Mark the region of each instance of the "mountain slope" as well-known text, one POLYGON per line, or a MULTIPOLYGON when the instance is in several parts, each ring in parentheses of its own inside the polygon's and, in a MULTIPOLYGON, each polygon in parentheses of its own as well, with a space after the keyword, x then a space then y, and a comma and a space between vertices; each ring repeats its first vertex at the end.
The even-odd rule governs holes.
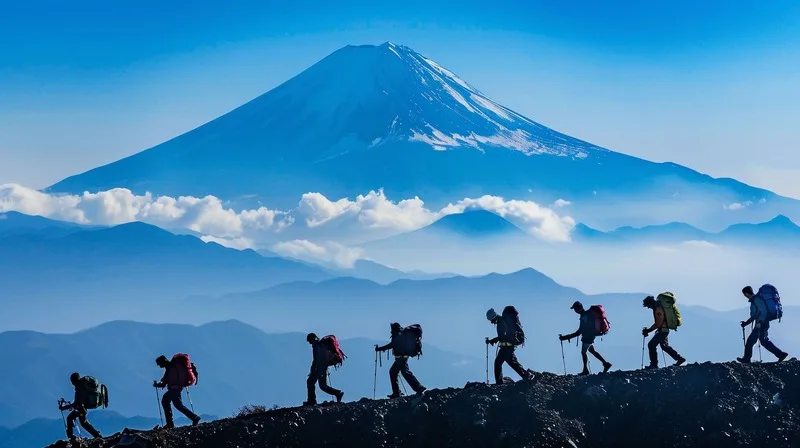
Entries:
POLYGON ((0 281, 4 292, 0 298, 4 310, 0 323, 7 328, 31 328, 36 320, 51 321, 46 328, 53 328, 52 315, 56 312, 63 319, 83 319, 83 325, 92 325, 111 318, 125 317, 171 300, 179 300, 191 294, 243 291, 266 287, 286 281, 301 280, 321 280, 331 277, 320 269, 279 258, 265 258, 250 250, 242 251, 226 248, 214 243, 206 243, 192 236, 176 235, 147 224, 136 222, 103 229, 75 231, 59 237, 50 237, 48 233, 12 235, 0 238, 0 281), (86 307, 92 307, 92 313, 86 313, 86 307), (41 315, 45 309, 49 316, 41 315))
POLYGON ((50 238, 62 236, 79 231, 100 228, 92 226, 84 226, 67 222, 54 220, 38 216, 28 215, 13 211, 0 213, 0 238, 21 235, 40 235, 50 238))
MULTIPOLYGON (((190 391, 196 412, 228 416, 247 404, 294 405, 306 399, 305 383, 311 360, 311 349, 305 339, 307 331, 329 334, 325 327, 309 329, 301 333, 269 334, 238 321, 213 322, 199 326, 168 324, 149 324, 126 321, 115 321, 72 334, 45 334, 29 331, 0 333, 0 357, 16 367, 0 370, 0 426, 14 426, 37 417, 57 416, 56 401, 60 396, 71 400, 72 391, 68 376, 74 371, 95 376, 109 388, 110 410, 124 415, 159 416, 152 380, 160 379, 163 372, 153 362, 160 354, 189 353, 199 372, 199 383, 190 391)), ((340 338, 341 348, 349 357, 338 370, 331 369, 331 383, 345 391, 345 401, 356 400, 373 394, 374 345, 382 341, 359 338, 350 339, 340 338)), ((454 382, 462 383, 481 372, 482 359, 440 351, 433 344, 426 344, 424 356, 412 362, 412 369, 428 387, 440 387, 454 382)), ((388 364, 382 363, 377 391, 382 396, 389 395, 388 364)), ((320 392, 317 397, 320 402, 332 398, 320 392)))
MULTIPOLYGON (((369 401, 339 405, 276 410, 201 425, 197 427, 145 433, 152 441, 150 448, 184 447, 193 448, 286 446, 291 447, 343 446, 439 447, 470 446, 515 448, 520 447, 647 447, 664 448, 693 447, 721 448, 754 446, 765 447, 791 447, 800 444, 798 413, 800 409, 800 386, 795 378, 800 374, 800 364, 795 360, 776 365, 750 366, 705 363, 652 372, 615 372, 587 377, 539 374, 531 384, 522 382, 500 386, 471 383, 462 388, 429 391, 423 399, 409 398, 387 401, 369 401)), ((116 438, 89 443, 90 448, 109 448, 115 446, 116 438)), ((66 448, 66 443, 57 443, 47 448, 66 448)))
MULTIPOLYGON (((687 207, 681 220, 725 222, 749 214, 797 213, 798 202, 728 179, 714 179, 673 163, 655 163, 616 153, 547 128, 500 105, 440 65, 406 47, 388 43, 378 46, 347 46, 335 52, 283 84, 244 105, 196 129, 140 153, 66 179, 47 189, 54 192, 81 192, 123 187, 160 194, 202 196, 210 194, 241 203, 263 203, 282 208, 294 207, 302 194, 314 190, 330 198, 351 197, 382 187, 390 197, 398 199, 419 196, 434 204, 491 193, 514 199, 532 198, 545 203, 564 197, 578 204, 574 212, 587 214, 594 204, 606 204, 611 200, 627 200, 644 204, 665 203, 687 207), (721 207, 734 202, 754 204, 733 217, 721 207)), ((625 214, 615 211, 626 224, 652 219, 652 210, 628 209, 625 214)))

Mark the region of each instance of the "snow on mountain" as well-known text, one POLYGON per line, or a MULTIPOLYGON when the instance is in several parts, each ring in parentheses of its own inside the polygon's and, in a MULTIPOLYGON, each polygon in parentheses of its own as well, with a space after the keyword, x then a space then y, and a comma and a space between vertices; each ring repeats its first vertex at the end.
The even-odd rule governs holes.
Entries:
POLYGON ((127 187, 138 193, 203 196, 211 194, 234 203, 259 202, 284 209, 296 205, 296 198, 307 192, 319 192, 332 199, 352 197, 380 188, 397 200, 418 196, 435 205, 486 194, 547 203, 563 198, 572 201, 575 218, 593 225, 645 225, 666 219, 717 226, 784 213, 799 217, 798 202, 728 179, 715 179, 672 163, 654 163, 604 149, 545 127, 492 100, 451 71, 407 47, 390 43, 343 47, 281 85, 238 108, 202 126, 148 150, 64 180, 50 187, 48 191, 77 193, 127 187), (733 212, 725 204, 753 204, 733 212), (608 203, 618 204, 617 209, 608 211, 608 203))

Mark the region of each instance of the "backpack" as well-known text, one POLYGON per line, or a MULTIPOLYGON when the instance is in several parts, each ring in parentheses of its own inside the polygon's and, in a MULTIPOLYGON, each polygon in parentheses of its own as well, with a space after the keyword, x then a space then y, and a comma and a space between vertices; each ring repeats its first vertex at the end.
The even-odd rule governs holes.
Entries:
POLYGON ((188 354, 178 353, 173 356, 171 362, 170 375, 168 379, 168 384, 171 386, 188 387, 196 384, 197 380, 196 368, 192 362, 191 362, 188 354))
POLYGON ((589 307, 589 312, 591 312, 594 319, 594 328, 596 336, 601 336, 605 335, 609 332, 610 328, 610 323, 607 319, 605 310, 602 305, 593 305, 589 307))
POLYGON ((520 321, 518 316, 518 312, 514 306, 506 306, 502 313, 502 320, 497 324, 502 326, 500 332, 501 341, 513 344, 514 345, 524 345, 525 341, 525 335, 520 321))
POLYGON ((422 335, 423 331, 419 323, 403 328, 393 341, 393 351, 395 355, 402 356, 407 356, 412 357, 422 355, 422 335))
POLYGON ((759 289, 757 295, 760 299, 760 300, 755 301, 759 311, 759 318, 766 317, 766 321, 781 320, 783 313, 778 290, 772 284, 764 284, 759 289))
POLYGON ((665 322, 668 329, 677 331, 678 327, 682 325, 682 320, 681 315, 675 303, 675 296, 670 292, 664 292, 658 295, 657 300, 664 311, 665 315, 665 322))
POLYGON ((328 335, 321 338, 320 342, 324 348, 326 357, 325 362, 326 367, 334 366, 336 368, 343 364, 343 362, 346 356, 341 350, 337 338, 333 335, 328 335))
POLYGON ((88 410, 100 408, 107 408, 108 404, 108 394, 106 386, 100 383, 96 378, 89 376, 85 376, 80 379, 79 386, 80 393, 79 394, 81 404, 88 410))

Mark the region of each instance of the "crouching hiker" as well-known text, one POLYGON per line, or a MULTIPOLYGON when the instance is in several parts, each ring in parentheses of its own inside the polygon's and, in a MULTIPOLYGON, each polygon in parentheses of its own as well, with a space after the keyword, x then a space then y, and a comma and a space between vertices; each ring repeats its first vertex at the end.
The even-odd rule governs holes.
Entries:
POLYGON ((779 294, 776 288, 769 284, 764 284, 755 295, 751 286, 747 286, 742 289, 743 295, 747 298, 750 303, 750 318, 746 321, 741 322, 742 329, 743 328, 755 321, 755 327, 751 332, 745 344, 744 351, 744 356, 736 359, 742 363, 750 363, 754 346, 758 340, 764 348, 777 357, 779 362, 784 360, 788 355, 777 347, 769 338, 769 333, 770 321, 782 319, 782 307, 779 294))
POLYGON ((76 438, 73 433, 75 426, 75 420, 78 419, 82 427, 91 435, 95 438, 100 438, 103 436, 87 421, 87 411, 101 407, 106 408, 108 405, 108 393, 106 387, 99 382, 96 378, 89 376, 82 377, 76 372, 71 374, 70 381, 75 389, 74 399, 72 403, 65 402, 62 398, 59 401, 59 409, 62 413, 63 418, 63 411, 72 410, 66 418, 66 434, 70 441, 75 441, 76 438))
POLYGON ((387 344, 381 347, 375 347, 376 352, 382 352, 391 349, 395 360, 389 371, 392 394, 388 396, 391 399, 402 397, 400 390, 399 377, 400 373, 415 393, 420 394, 424 393, 426 389, 418 380, 411 371, 408 365, 409 357, 420 356, 422 352, 422 329, 420 325, 416 324, 403 328, 399 323, 395 322, 390 325, 391 337, 391 341, 387 344))
POLYGON ((560 341, 570 340, 575 337, 581 336, 582 347, 581 352, 583 364, 583 369, 580 375, 589 375, 587 350, 603 364, 603 373, 607 372, 613 365, 607 361, 594 349, 594 342, 597 336, 605 335, 609 331, 610 326, 606 318, 605 311, 601 305, 592 305, 589 310, 585 310, 581 302, 575 301, 571 307, 579 316, 579 328, 574 333, 567 335, 559 335, 560 341))
POLYGON ((199 422, 201 418, 192 411, 185 407, 182 401, 182 390, 197 383, 197 371, 195 366, 190 360, 188 354, 175 354, 170 361, 163 355, 159 356, 155 361, 159 367, 166 370, 161 380, 153 383, 154 387, 162 389, 167 386, 167 390, 163 396, 161 402, 164 412, 166 423, 165 428, 174 428, 173 414, 171 405, 185 416, 192 422, 192 426, 196 426, 199 422))
POLYGON ((650 308, 653 312, 654 322, 649 328, 643 328, 642 333, 646 338, 650 332, 657 331, 648 344, 650 363, 645 369, 658 369, 658 356, 657 349, 660 345, 661 349, 676 361, 675 366, 681 366, 686 360, 678 352, 669 345, 668 340, 669 333, 671 329, 675 330, 682 324, 680 314, 675 304, 675 299, 673 294, 669 292, 665 292, 658 295, 657 299, 652 296, 646 297, 643 301, 643 307, 650 308))
POLYGON ((320 340, 314 332, 307 335, 307 341, 312 347, 312 363, 307 380, 307 393, 308 399, 302 405, 313 405, 317 404, 316 397, 316 384, 319 383, 320 390, 335 397, 337 402, 341 402, 344 393, 343 392, 328 385, 328 368, 334 366, 338 368, 346 357, 339 347, 338 341, 335 336, 331 335, 325 336, 320 340))
POLYGON ((496 325, 497 337, 490 339, 486 338, 486 343, 491 345, 498 344, 499 348, 494 364, 494 372, 496 384, 503 384, 503 372, 502 374, 503 363, 507 363, 522 379, 529 381, 533 379, 532 373, 525 370, 518 360, 515 354, 516 346, 525 344, 525 336, 519 319, 517 310, 512 306, 506 306, 501 317, 493 309, 489 309, 486 314, 487 319, 492 323, 496 325))

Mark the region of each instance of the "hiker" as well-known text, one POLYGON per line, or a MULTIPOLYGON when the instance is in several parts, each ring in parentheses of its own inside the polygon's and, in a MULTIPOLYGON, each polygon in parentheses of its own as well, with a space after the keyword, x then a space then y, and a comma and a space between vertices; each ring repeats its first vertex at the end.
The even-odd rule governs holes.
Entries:
POLYGON ((183 388, 195 384, 197 375, 194 366, 189 360, 188 355, 182 354, 175 354, 171 361, 164 355, 159 356, 155 361, 159 367, 165 369, 165 373, 159 382, 154 381, 153 386, 157 388, 162 388, 167 387, 167 391, 163 395, 161 402, 163 408, 166 423, 165 428, 175 428, 171 405, 185 416, 192 422, 192 426, 196 426, 202 418, 184 406, 182 399, 182 394, 183 388))
POLYGON ((603 364, 603 373, 607 372, 613 365, 607 361, 594 349, 594 342, 597 335, 605 334, 608 330, 598 332, 596 319, 603 319, 606 323, 603 310, 601 315, 597 316, 593 311, 597 306, 592 307, 592 310, 585 310, 583 305, 580 301, 575 301, 570 308, 580 316, 579 321, 579 328, 574 333, 567 335, 558 335, 561 341, 569 340, 580 335, 582 344, 581 353, 583 364, 583 369, 580 375, 589 375, 587 350, 603 364))
POLYGON ((107 408, 107 393, 104 393, 106 387, 101 385, 92 377, 81 377, 79 373, 75 372, 70 375, 70 381, 75 389, 74 399, 72 403, 65 402, 63 399, 59 400, 59 411, 71 410, 66 419, 67 428, 66 429, 68 438, 73 442, 76 438, 73 433, 75 425, 75 420, 78 419, 82 427, 91 435, 95 438, 102 438, 102 435, 87 421, 87 409, 94 409, 104 404, 107 408))
POLYGON ((668 344, 668 338, 671 324, 676 330, 680 323, 680 316, 674 306, 674 296, 670 293, 661 293, 658 300, 652 296, 647 296, 643 301, 643 307, 649 308, 653 311, 654 323, 648 328, 643 328, 642 333, 645 338, 651 332, 656 331, 656 333, 648 343, 650 363, 645 369, 658 369, 658 360, 657 347, 660 346, 662 350, 676 361, 675 366, 681 366, 686 360, 679 353, 668 344), (671 299, 671 303, 666 303, 663 301, 671 299), (673 317, 667 317, 668 312, 673 317), (668 323, 671 319, 672 324, 668 323))
POLYGON ((763 347, 778 358, 778 362, 782 361, 789 355, 777 347, 769 338, 768 334, 771 320, 780 319, 782 316, 782 308, 780 304, 780 298, 777 290, 774 286, 767 284, 762 286, 755 295, 752 286, 747 286, 742 289, 743 295, 747 298, 750 303, 750 319, 741 322, 741 327, 743 328, 755 321, 755 327, 751 332, 745 344, 743 357, 737 357, 737 360, 742 363, 750 363, 754 346, 758 340, 763 347))
POLYGON ((395 360, 389 371, 390 381, 392 393, 389 397, 391 399, 398 398, 402 396, 399 383, 399 376, 401 373, 403 377, 415 393, 420 394, 424 393, 427 389, 418 380, 411 371, 408 365, 408 361, 410 357, 419 356, 421 353, 421 345, 422 329, 418 324, 403 328, 399 323, 395 322, 390 325, 391 341, 387 344, 381 347, 375 346, 375 352, 381 352, 392 349, 395 360))
POLYGON ((502 371, 503 363, 507 363, 522 379, 529 381, 533 379, 533 375, 528 371, 525 370, 518 360, 515 353, 516 346, 524 344, 525 337, 518 316, 517 310, 512 306, 507 306, 503 311, 502 316, 498 315, 493 308, 487 311, 486 316, 491 323, 496 325, 497 331, 497 337, 490 339, 486 338, 486 343, 491 345, 498 344, 499 348, 494 364, 494 371, 496 384, 503 384, 503 376, 502 371))
POLYGON ((344 393, 340 390, 333 388, 328 385, 328 367, 332 365, 341 365, 344 356, 338 346, 338 342, 333 335, 324 337, 322 342, 315 333, 309 333, 306 338, 308 343, 312 346, 312 363, 307 380, 307 389, 308 399, 302 404, 307 406, 317 404, 315 387, 318 382, 322 391, 336 397, 337 402, 341 402, 344 393), (330 341, 329 345, 326 341, 330 341))

